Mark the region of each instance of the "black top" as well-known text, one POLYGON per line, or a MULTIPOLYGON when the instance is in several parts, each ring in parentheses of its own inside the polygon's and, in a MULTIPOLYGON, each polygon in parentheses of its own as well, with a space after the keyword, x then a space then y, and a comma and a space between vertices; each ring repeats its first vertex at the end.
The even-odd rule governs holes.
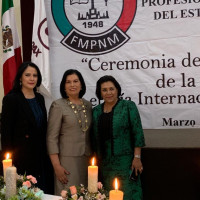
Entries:
MULTIPOLYGON (((99 121, 98 126, 99 132, 101 136, 100 138, 101 140, 101 150, 103 155, 105 155, 108 153, 105 151, 109 149, 107 148, 111 148, 111 154, 114 155, 113 134, 113 113, 114 109, 118 103, 120 101, 118 100, 112 109, 112 111, 108 113, 102 112, 102 113, 99 118, 99 121), (110 146, 107 145, 110 144, 110 146)), ((104 109, 104 105, 103 103, 102 109, 104 109)))
POLYGON ((41 127, 42 125, 42 123, 44 119, 44 115, 40 106, 39 103, 38 103, 36 98, 31 98, 33 99, 27 99, 28 102, 32 110, 35 117, 36 122, 38 127, 41 127))

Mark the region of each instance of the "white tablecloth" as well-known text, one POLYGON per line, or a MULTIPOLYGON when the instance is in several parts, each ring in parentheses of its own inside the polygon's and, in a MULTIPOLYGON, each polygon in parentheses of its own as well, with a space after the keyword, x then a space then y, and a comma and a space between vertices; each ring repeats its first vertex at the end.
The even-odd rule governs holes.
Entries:
POLYGON ((62 200, 61 196, 56 196, 45 194, 42 196, 42 200, 62 200))

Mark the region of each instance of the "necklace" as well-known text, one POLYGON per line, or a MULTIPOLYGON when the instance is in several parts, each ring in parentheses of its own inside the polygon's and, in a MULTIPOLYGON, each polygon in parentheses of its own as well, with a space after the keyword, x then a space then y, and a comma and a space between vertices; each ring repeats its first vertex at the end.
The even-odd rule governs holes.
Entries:
POLYGON ((113 108, 116 104, 118 100, 118 99, 111 105, 107 105, 105 102, 104 107, 104 113, 108 113, 112 111, 113 108))
POLYGON ((75 114, 76 117, 78 121, 80 127, 84 134, 88 129, 88 120, 87 116, 86 107, 84 104, 82 99, 80 99, 81 103, 82 110, 81 108, 80 110, 76 108, 78 107, 72 103, 69 99, 68 97, 66 101, 67 103, 72 109, 75 114), (81 117, 81 110, 83 113, 84 117, 84 119, 82 119, 83 117, 81 117))
POLYGON ((112 107, 111 109, 108 109, 104 108, 104 113, 108 113, 112 111, 112 107))

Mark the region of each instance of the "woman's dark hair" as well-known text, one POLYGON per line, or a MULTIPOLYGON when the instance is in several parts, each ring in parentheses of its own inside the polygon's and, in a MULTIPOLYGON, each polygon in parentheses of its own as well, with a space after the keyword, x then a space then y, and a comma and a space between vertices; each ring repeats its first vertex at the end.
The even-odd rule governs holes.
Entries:
POLYGON ((21 80, 20 80, 22 76, 22 75, 27 68, 30 67, 34 67, 32 68, 36 69, 38 78, 36 86, 33 90, 34 90, 35 93, 37 88, 38 87, 40 86, 42 81, 42 77, 39 69, 37 65, 29 61, 27 62, 23 62, 18 69, 17 73, 14 80, 13 85, 12 91, 17 92, 21 91, 21 80))
POLYGON ((106 75, 102 77, 97 81, 96 88, 96 95, 99 100, 102 100, 101 93, 101 85, 104 83, 109 81, 113 83, 117 89, 118 91, 118 98, 121 94, 121 87, 120 85, 113 76, 107 75, 106 75))
POLYGON ((77 75, 81 83, 81 89, 79 93, 79 98, 82 98, 86 91, 86 87, 85 82, 81 74, 78 70, 72 69, 70 69, 66 71, 65 72, 61 81, 60 86, 60 93, 63 98, 68 98, 68 97, 65 91, 65 85, 67 77, 68 76, 73 74, 77 75))

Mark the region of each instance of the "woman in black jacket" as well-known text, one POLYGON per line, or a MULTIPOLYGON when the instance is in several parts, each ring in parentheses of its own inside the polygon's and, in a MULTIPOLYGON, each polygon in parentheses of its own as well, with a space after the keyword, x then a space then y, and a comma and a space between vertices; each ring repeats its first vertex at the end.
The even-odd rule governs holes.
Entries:
POLYGON ((35 176, 38 181, 38 186, 42 189, 47 193, 52 193, 47 183, 49 182, 52 173, 50 169, 51 165, 48 159, 46 148, 46 135, 47 117, 44 99, 42 95, 35 90, 40 86, 42 79, 40 71, 38 67, 34 63, 30 62, 23 62, 19 68, 16 76, 14 81, 13 88, 3 99, 2 107, 1 126, 1 134, 2 150, 3 154, 9 151, 12 155, 13 163, 16 168, 18 174, 23 174, 35 176))

